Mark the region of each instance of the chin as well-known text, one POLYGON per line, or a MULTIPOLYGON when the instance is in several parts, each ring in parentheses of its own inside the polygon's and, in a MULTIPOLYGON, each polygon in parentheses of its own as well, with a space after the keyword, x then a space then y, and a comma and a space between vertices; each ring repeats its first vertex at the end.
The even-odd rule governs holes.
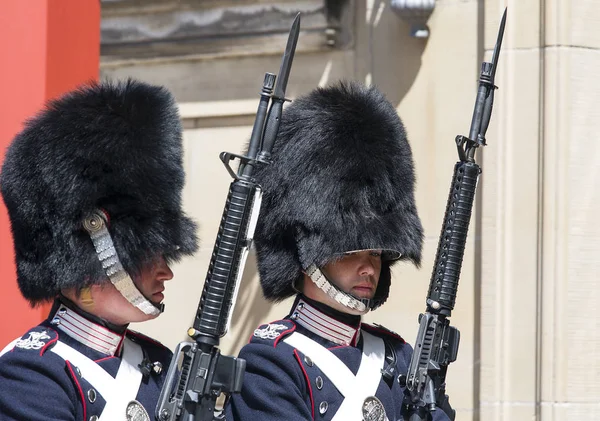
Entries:
POLYGON ((374 298, 374 294, 372 293, 366 293, 360 294, 352 293, 351 295, 359 299, 366 299, 371 300, 374 298))
POLYGON ((356 315, 360 316, 364 315, 370 311, 370 308, 367 307, 364 311, 355 310, 348 307, 332 299, 331 300, 329 304, 329 305, 335 309, 344 313, 352 315, 356 315))

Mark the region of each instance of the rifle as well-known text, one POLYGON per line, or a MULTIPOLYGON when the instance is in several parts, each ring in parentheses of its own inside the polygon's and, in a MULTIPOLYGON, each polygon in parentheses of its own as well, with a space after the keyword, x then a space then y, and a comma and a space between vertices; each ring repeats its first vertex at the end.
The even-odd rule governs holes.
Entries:
POLYGON ((406 387, 405 406, 409 421, 432 420, 432 414, 437 408, 448 409, 449 417, 453 420, 455 416, 454 410, 449 410, 448 397, 445 393, 445 381, 448 365, 456 360, 460 337, 459 330, 450 325, 449 318, 454 307, 467 234, 478 178, 481 172, 479 165, 475 162, 475 153, 478 147, 486 145, 485 134, 491 118, 495 86, 494 79, 503 36, 507 12, 505 8, 491 62, 482 62, 475 106, 470 129, 469 137, 458 135, 456 141, 459 159, 455 166, 434 265, 426 301, 426 312, 419 315, 419 328, 407 375, 399 377, 400 384, 406 387))
POLYGON ((230 187, 194 323, 187 333, 194 340, 181 342, 175 350, 156 409, 156 415, 160 421, 195 421, 224 420, 224 414, 215 415, 216 399, 223 393, 227 399, 233 394, 241 391, 246 363, 243 359, 221 355, 218 347, 219 341, 228 331, 246 259, 251 246, 260 208, 262 190, 252 177, 256 165, 269 163, 272 149, 279 127, 286 89, 300 29, 300 15, 298 12, 291 28, 278 77, 271 73, 265 73, 259 104, 246 155, 221 152, 220 158, 233 180, 230 187), (229 162, 237 158, 240 162, 237 173, 232 170, 229 162), (267 114, 270 101, 271 106, 267 114))

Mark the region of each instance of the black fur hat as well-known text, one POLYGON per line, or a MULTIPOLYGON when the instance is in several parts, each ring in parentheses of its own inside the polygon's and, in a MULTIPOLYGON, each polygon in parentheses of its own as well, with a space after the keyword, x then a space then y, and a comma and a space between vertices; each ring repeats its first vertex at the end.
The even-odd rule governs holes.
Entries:
POLYGON ((147 262, 162 253, 169 262, 197 250, 196 226, 183 212, 181 206, 181 192, 184 185, 184 173, 182 165, 182 130, 175 101, 167 89, 132 80, 120 82, 104 82, 85 85, 51 102, 36 116, 27 122, 8 148, 0 177, 2 195, 9 212, 16 256, 18 283, 23 295, 33 304, 53 298, 62 288, 81 287, 108 281, 89 236, 82 226, 83 218, 99 207, 110 217, 108 227, 123 267, 132 276, 138 274, 147 262))
MULTIPOLYGON (((367 87, 356 82, 343 82, 326 88, 319 88, 296 100, 284 110, 278 135, 273 151, 273 163, 258 167, 255 178, 263 188, 263 200, 255 237, 259 273, 264 296, 277 302, 294 294, 293 283, 303 277, 302 270, 312 263, 322 266, 341 252, 365 249, 388 249, 400 252, 403 259, 409 259, 419 266, 423 239, 423 232, 414 201, 414 174, 412 154, 403 125, 393 105, 374 87, 367 87)), ((385 301, 390 289, 390 262, 383 262, 377 296, 385 301)))

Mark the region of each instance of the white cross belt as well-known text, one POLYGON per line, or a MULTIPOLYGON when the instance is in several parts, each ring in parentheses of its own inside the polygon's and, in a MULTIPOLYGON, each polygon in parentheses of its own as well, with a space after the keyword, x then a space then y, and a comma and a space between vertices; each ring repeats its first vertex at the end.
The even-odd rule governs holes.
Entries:
POLYGON ((50 350, 71 363, 79 369, 82 377, 90 383, 107 402, 99 421, 113 421, 126 420, 126 410, 128 403, 136 398, 142 379, 142 374, 137 365, 143 360, 143 353, 141 347, 125 337, 122 360, 115 379, 96 363, 92 360, 78 351, 62 342, 58 341, 50 350))
POLYGON ((360 366, 356 376, 352 372, 342 361, 326 348, 301 333, 295 332, 283 340, 310 358, 328 378, 344 397, 342 404, 334 415, 333 420, 362 421, 362 406, 365 399, 376 394, 381 378, 381 370, 384 364, 385 354, 385 346, 383 340, 364 331, 360 331, 363 337, 363 351, 360 366))

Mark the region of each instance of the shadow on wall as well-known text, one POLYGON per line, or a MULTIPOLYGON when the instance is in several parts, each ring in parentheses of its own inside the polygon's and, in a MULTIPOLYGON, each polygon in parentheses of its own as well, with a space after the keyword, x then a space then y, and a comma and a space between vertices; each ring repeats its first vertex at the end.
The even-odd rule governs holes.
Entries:
POLYGON ((390 7, 388 1, 382 0, 374 0, 370 8, 368 2, 357 2, 356 25, 356 39, 355 78, 377 86, 395 106, 399 104, 412 86, 419 72, 422 62, 422 56, 427 44, 428 38, 415 38, 410 35, 410 24, 401 19, 390 7))

